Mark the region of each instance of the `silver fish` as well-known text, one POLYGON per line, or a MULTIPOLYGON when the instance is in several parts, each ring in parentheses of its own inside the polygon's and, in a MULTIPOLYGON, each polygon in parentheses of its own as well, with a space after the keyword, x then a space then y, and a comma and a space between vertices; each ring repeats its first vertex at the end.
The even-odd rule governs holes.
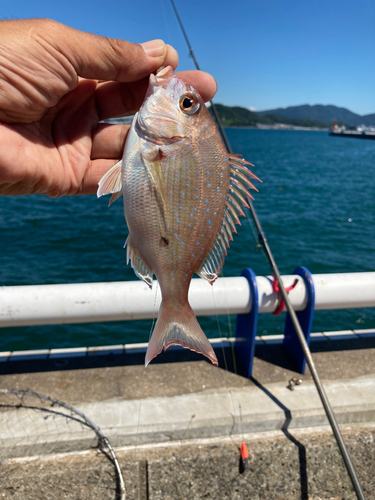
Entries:
POLYGON ((146 354, 145 366, 164 349, 172 345, 180 345, 207 356, 214 364, 218 364, 214 351, 199 325, 188 301, 189 286, 194 272, 212 284, 220 274, 236 223, 240 224, 238 215, 244 215, 241 206, 248 206, 247 198, 251 196, 247 189, 256 189, 250 180, 257 177, 249 171, 246 165, 251 165, 237 155, 228 154, 216 127, 198 92, 177 77, 170 66, 151 76, 148 90, 140 111, 135 116, 126 143, 122 160, 112 167, 99 182, 98 197, 112 192, 111 202, 123 194, 124 200, 124 213, 129 231, 127 242, 127 256, 137 276, 152 287, 154 273, 157 277, 162 295, 162 302, 155 327, 146 354))

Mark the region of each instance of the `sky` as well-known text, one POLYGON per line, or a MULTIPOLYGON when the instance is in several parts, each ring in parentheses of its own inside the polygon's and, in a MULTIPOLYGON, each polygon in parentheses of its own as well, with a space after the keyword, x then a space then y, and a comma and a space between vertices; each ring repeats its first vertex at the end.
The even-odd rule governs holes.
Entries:
MULTIPOLYGON (((259 111, 269 109, 306 104, 332 104, 362 115, 375 113, 375 0, 369 0, 258 0, 174 0, 201 68, 216 77, 219 89, 214 102, 232 106, 236 105, 259 111)), ((174 46, 180 54, 180 70, 195 69, 169 0, 103 0, 0 0, 0 18, 7 19, 38 17, 51 18, 75 28, 110 37, 137 42, 160 38, 174 46)))

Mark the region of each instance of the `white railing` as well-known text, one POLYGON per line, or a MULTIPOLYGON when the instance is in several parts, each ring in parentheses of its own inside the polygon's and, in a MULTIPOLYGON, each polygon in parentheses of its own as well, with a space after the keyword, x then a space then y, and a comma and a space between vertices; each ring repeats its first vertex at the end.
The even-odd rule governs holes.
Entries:
MULTIPOLYGON (((156 317, 162 295, 155 281, 153 291, 140 281, 124 282, 20 286, 0 287, 0 327, 112 321, 143 319, 156 317)), ((315 310, 356 308, 363 307, 375 307, 375 272, 361 273, 319 274, 313 275, 315 291, 315 310)), ((245 277, 218 278, 213 287, 200 278, 192 280, 189 295, 189 300, 197 316, 247 313, 251 310, 252 299, 248 283, 245 277)), ((272 313, 278 305, 278 295, 272 290, 272 277, 258 276, 259 313, 272 313)), ((298 285, 288 294, 296 311, 305 309, 307 302, 307 292, 303 279, 299 276, 287 275, 282 277, 285 286, 289 286, 298 278, 298 285)))

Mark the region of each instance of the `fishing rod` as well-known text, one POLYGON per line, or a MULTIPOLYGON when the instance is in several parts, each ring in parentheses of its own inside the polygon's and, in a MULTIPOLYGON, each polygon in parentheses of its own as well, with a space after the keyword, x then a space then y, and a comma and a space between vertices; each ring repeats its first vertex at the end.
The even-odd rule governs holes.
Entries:
MULTIPOLYGON (((308 365, 317 390, 343 459, 346 467, 358 500, 365 500, 364 494, 357 475, 349 453, 347 449, 341 433, 333 410, 329 401, 312 357, 311 352, 307 343, 298 319, 286 291, 277 265, 254 207, 252 201, 248 199, 249 208, 258 234, 258 239, 263 248, 275 278, 278 281, 281 294, 284 301, 308 365)), ((173 0, 170 0, 180 26, 189 49, 190 54, 197 69, 200 70, 200 68, 176 7, 173 0)), ((215 106, 212 100, 210 100, 213 113, 227 150, 229 153, 233 153, 231 146, 226 134, 215 106)))

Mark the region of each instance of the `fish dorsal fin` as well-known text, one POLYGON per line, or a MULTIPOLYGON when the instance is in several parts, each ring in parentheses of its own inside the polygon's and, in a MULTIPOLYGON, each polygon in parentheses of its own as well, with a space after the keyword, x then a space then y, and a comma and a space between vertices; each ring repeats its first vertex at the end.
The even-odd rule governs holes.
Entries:
POLYGON ((121 192, 118 196, 111 198, 110 205, 116 199, 121 196, 122 184, 122 178, 121 174, 122 170, 122 160, 120 160, 103 176, 99 182, 99 186, 97 192, 97 196, 98 198, 104 195, 116 193, 121 192))
POLYGON ((247 197, 253 199, 248 190, 251 189, 257 190, 249 178, 259 180, 245 165, 252 165, 236 155, 228 155, 230 167, 230 183, 224 215, 221 228, 210 253, 203 263, 197 274, 212 284, 220 274, 223 266, 225 257, 231 240, 233 240, 232 233, 235 232, 235 224, 240 224, 238 216, 244 216, 241 206, 248 207, 247 197))
POLYGON ((153 283, 153 276, 152 278, 153 273, 144 262, 140 256, 137 249, 132 243, 131 239, 129 234, 124 246, 128 247, 127 248, 127 263, 131 262, 131 265, 136 275, 142 280, 151 288, 153 283))
POLYGON ((248 189, 258 190, 252 183, 249 179, 254 179, 260 182, 263 182, 245 166, 247 165, 252 166, 252 164, 239 157, 239 155, 231 154, 227 156, 230 166, 231 183, 231 187, 241 193, 241 192, 247 196, 251 199, 254 199, 248 191, 248 189))

